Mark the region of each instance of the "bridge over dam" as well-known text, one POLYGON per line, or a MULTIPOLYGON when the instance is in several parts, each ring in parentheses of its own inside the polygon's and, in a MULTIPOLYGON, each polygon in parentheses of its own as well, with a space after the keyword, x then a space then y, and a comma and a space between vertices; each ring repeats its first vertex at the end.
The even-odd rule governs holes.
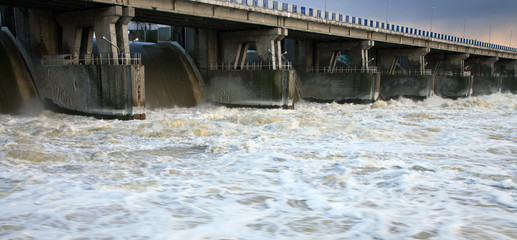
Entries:
POLYGON ((365 102, 401 97, 424 98, 435 94, 449 99, 501 92, 517 92, 517 49, 509 47, 383 22, 268 0, 236 0, 228 1, 204 0, 0 0, 1 18, 0 59, 4 62, 2 71, 11 73, 2 77, 1 111, 8 112, 35 99, 43 99, 46 105, 58 110, 95 116, 132 119, 145 118, 145 108, 192 106, 205 101, 231 106, 269 107, 293 108, 298 99, 326 102, 365 102))

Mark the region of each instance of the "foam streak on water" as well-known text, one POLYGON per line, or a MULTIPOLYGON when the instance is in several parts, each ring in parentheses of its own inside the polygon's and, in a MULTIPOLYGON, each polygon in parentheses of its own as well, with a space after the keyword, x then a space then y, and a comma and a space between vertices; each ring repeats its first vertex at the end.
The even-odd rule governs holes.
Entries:
POLYGON ((452 101, 433 97, 420 103, 404 99, 367 105, 301 103, 293 110, 233 109, 209 106, 148 111, 148 121, 102 121, 84 117, 69 116, 45 112, 38 116, 0 116, 0 239, 75 239, 79 238, 148 239, 479 239, 517 239, 517 95, 497 95, 452 101))

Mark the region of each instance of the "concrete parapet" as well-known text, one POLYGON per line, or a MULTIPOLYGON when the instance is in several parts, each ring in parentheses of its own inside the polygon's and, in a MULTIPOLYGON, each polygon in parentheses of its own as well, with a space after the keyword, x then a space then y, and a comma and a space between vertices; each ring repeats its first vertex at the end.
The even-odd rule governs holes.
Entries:
POLYGON ((307 72, 305 77, 301 77, 301 86, 300 86, 302 98, 313 101, 320 102, 368 102, 377 100, 379 93, 380 79, 380 75, 376 73, 363 73, 359 72, 355 73, 317 73, 307 72))
POLYGON ((36 71, 38 76, 36 83, 41 98, 45 100, 59 111, 89 115, 104 118, 133 119, 145 119, 145 95, 144 70, 143 66, 137 65, 67 65, 65 66, 37 66, 36 71))
POLYGON ((473 77, 469 76, 447 76, 439 75, 435 76, 434 87, 434 93, 439 96, 445 98, 450 98, 454 99, 464 97, 469 97, 471 93, 471 89, 472 85, 473 77))
POLYGON ((417 99, 424 98, 431 96, 433 87, 433 75, 381 75, 380 94, 380 99, 387 100, 400 97, 419 98, 417 99))
POLYGON ((209 71, 209 79, 206 85, 206 97, 209 101, 227 106, 261 107, 272 108, 278 107, 287 108, 294 108, 296 75, 295 71, 281 70, 234 71, 224 71, 209 71))

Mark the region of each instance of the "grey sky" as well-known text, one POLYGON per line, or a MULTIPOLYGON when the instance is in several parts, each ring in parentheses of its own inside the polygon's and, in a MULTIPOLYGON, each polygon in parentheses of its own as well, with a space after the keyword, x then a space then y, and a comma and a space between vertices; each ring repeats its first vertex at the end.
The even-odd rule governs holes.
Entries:
MULTIPOLYGON (((510 45, 510 35, 512 35, 512 46, 517 48, 517 0, 327 0, 327 10, 353 16, 360 17, 382 21, 386 21, 386 14, 388 11, 388 22, 400 25, 417 28, 430 31, 432 15, 432 28, 433 32, 438 32, 461 37, 463 36, 466 18, 466 37, 507 46, 510 45), (492 33, 490 38, 490 28, 492 33)), ((284 0, 281 2, 286 2, 321 9, 325 9, 325 0, 314 1, 304 0, 284 0)))

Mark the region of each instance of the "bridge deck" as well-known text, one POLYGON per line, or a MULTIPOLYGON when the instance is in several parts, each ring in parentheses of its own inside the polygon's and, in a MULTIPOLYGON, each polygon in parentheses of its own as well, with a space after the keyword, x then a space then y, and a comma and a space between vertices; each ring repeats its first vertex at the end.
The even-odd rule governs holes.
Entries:
POLYGON ((275 27, 288 28, 291 37, 301 37, 305 38, 339 40, 345 41, 349 39, 367 39, 376 41, 376 46, 384 46, 390 48, 418 47, 441 51, 467 53, 473 55, 496 57, 506 59, 517 59, 517 49, 509 47, 468 39, 402 26, 325 11, 268 0, 130 0, 50 0, 46 1, 36 0, 0 0, 0 5, 18 6, 36 8, 52 9, 56 11, 67 11, 91 8, 97 8, 108 5, 123 5, 135 7, 136 16, 134 20, 144 22, 224 30, 233 30, 256 29, 275 27))

